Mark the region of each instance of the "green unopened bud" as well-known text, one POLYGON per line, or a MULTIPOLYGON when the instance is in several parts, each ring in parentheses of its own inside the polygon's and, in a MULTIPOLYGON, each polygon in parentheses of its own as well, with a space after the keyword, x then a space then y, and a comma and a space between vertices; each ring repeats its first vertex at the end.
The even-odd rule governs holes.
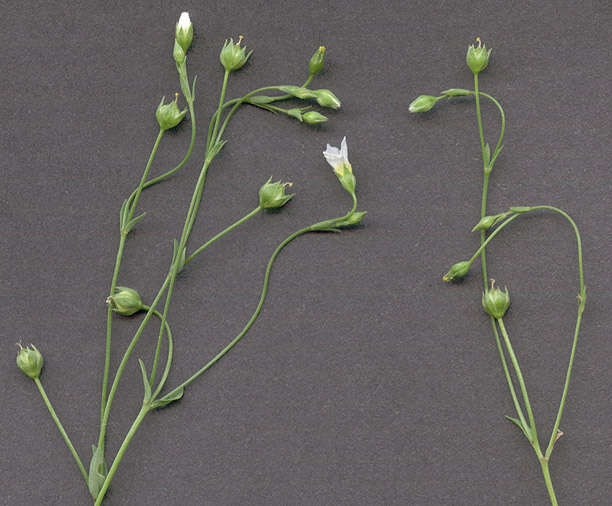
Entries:
POLYGON ((126 287, 115 287, 115 293, 107 298, 107 303, 111 304, 113 311, 114 311, 124 316, 130 316, 145 308, 141 300, 140 296, 136 290, 126 287))
POLYGON ((176 25, 175 37, 175 41, 179 44, 185 53, 187 52, 193 40, 193 25, 190 20, 189 13, 187 12, 182 12, 178 22, 176 25))
POLYGON ((468 261, 462 261, 453 265, 449 271, 443 276, 443 280, 447 282, 464 277, 468 272, 470 268, 471 263, 468 261))
POLYGON ((163 97, 156 111, 156 117, 161 129, 166 130, 170 129, 178 125, 185 117, 187 109, 179 110, 177 103, 178 97, 178 93, 177 93, 174 101, 167 104, 164 104, 165 97, 163 97))
POLYGON ((303 121, 311 125, 323 123, 329 120, 327 117, 321 114, 316 111, 310 111, 303 114, 302 117, 303 121))
POLYGON ((510 299, 507 287, 506 287, 504 292, 495 286, 495 280, 491 279, 491 288, 486 290, 483 294, 482 299, 482 304, 485 311, 494 318, 498 319, 503 317, 510 305, 510 299))
POLYGON ((42 369, 44 360, 42 355, 33 344, 25 348, 19 344, 19 351, 16 359, 16 363, 23 373, 32 379, 38 378, 42 369))
POLYGON ((498 221, 498 216, 485 216, 473 227, 472 232, 479 230, 487 231, 489 229, 498 221))
POLYGON ((338 222, 334 226, 342 227, 343 226, 353 226, 359 224, 367 213, 368 212, 354 212, 347 218, 338 222))
POLYGON ((238 42, 234 43, 232 39, 226 40, 220 53, 220 60, 222 64, 227 71, 232 71, 240 69, 246 62, 252 53, 253 51, 246 53, 246 47, 240 46, 243 36, 239 36, 238 42))
POLYGON ((429 95, 421 95, 411 102, 409 106, 409 112, 414 113, 427 112, 433 108, 440 97, 431 96, 429 95))
POLYGON ((337 109, 341 107, 341 102, 330 90, 324 89, 314 90, 315 97, 317 101, 317 103, 323 107, 328 107, 333 109, 337 109))
POLYGON ((478 74, 487 67, 492 48, 487 51, 486 45, 482 43, 481 39, 477 36, 477 46, 472 44, 468 48, 466 56, 466 63, 474 74, 478 74))
POLYGON ((312 56, 309 63, 309 72, 311 76, 318 74, 323 68, 326 49, 324 46, 320 46, 316 52, 312 56))
POLYGON ((186 57, 185 52, 176 39, 174 43, 173 53, 173 57, 177 64, 180 65, 184 63, 186 57))
POLYGON ((285 187, 291 187, 293 183, 282 183, 281 181, 271 182, 272 178, 271 178, 259 189, 259 206, 263 209, 273 209, 282 207, 292 198, 294 194, 285 194, 285 187))
POLYGON ((315 91, 303 87, 291 85, 286 85, 282 86, 279 86, 279 90, 291 95, 297 98, 303 99, 312 98, 316 98, 317 96, 315 91))

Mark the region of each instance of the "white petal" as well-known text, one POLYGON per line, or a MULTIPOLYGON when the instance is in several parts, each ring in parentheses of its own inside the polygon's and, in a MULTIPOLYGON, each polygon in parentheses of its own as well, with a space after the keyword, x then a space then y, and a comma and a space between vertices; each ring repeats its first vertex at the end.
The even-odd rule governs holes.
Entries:
POLYGON ((348 163, 348 150, 347 146, 346 137, 344 137, 341 143, 341 155, 344 161, 348 163))
POLYGON ((336 147, 327 144, 327 149, 323 153, 324 156, 328 163, 334 168, 341 164, 343 160, 342 158, 341 151, 336 147))
POLYGON ((188 12, 182 12, 180 16, 179 21, 178 23, 180 28, 184 30, 188 30, 191 25, 190 17, 188 12))

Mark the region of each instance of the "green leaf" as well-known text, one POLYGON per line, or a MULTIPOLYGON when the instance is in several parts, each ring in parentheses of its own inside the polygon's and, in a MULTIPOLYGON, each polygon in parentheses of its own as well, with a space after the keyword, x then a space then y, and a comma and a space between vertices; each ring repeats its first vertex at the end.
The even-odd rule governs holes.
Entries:
POLYGON ((141 359, 138 359, 143 379, 144 389, 144 402, 149 402, 151 398, 151 386, 148 380, 148 378, 146 370, 144 363, 141 359))
POLYGON ((511 208, 510 206, 510 211, 514 213, 524 213, 532 211, 533 208, 528 206, 512 206, 511 208))
POLYGON ((173 402, 178 400, 182 398, 185 390, 181 388, 175 392, 172 392, 161 398, 153 402, 152 407, 157 408, 162 408, 173 402))
POLYGON ((288 115, 295 118, 301 122, 303 121, 301 110, 302 109, 296 108, 292 109, 290 109, 286 111, 288 115))
POLYGON ((128 208, 127 203, 127 199, 123 201, 120 211, 120 230, 123 230, 127 217, 128 208))
POLYGON ((125 225, 124 230, 126 234, 130 232, 136 224, 140 221, 145 217, 146 213, 142 213, 142 214, 132 219, 126 224, 125 225))
POLYGON ((522 422, 518 419, 513 417, 507 416, 504 417, 519 427, 525 436, 528 440, 531 440, 530 435, 530 430, 527 428, 523 426, 522 422))
POLYGON ((503 149, 504 145, 502 145, 497 149, 496 149, 491 160, 490 165, 492 166, 495 162, 497 158, 503 149))
POLYGON ((92 452, 93 454, 90 463, 88 478, 88 488, 94 500, 96 499, 104 483, 108 471, 106 463, 104 460, 104 454, 102 449, 92 445, 92 452))
POLYGON ((491 160, 490 156, 491 156, 489 143, 487 143, 484 148, 483 156, 484 160, 484 163, 486 167, 487 167, 491 166, 489 165, 491 160))
POLYGON ((177 274, 183 270, 185 263, 186 247, 183 247, 182 251, 179 258, 177 260, 177 254, 178 244, 175 238, 173 241, 173 249, 172 264, 178 261, 176 270, 177 274))

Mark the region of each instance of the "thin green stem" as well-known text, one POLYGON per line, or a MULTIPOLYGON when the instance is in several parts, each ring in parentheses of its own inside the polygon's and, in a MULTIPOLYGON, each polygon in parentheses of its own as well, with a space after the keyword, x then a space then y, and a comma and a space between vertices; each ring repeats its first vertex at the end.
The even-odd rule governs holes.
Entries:
POLYGON ((185 259, 185 264, 189 263, 196 256, 217 240, 219 239, 254 216, 263 209, 258 206, 236 222, 217 234, 212 238, 197 249, 190 255, 185 259))
POLYGON ((150 307, 146 313, 144 318, 131 341, 123 356, 114 378, 108 397, 101 425, 98 447, 103 447, 108 420, 113 399, 117 389, 119 381, 129 358, 140 337, 153 313, 154 310, 170 281, 170 275, 168 275, 150 307))
POLYGON ((516 356, 502 318, 498 318, 497 322, 500 328, 507 350, 515 371, 521 390, 524 402, 527 412, 529 420, 531 435, 532 437, 531 442, 539 456, 541 453, 539 447, 539 443, 537 435, 537 431, 532 408, 529 399, 524 379, 516 356))
POLYGON ((485 145, 483 127, 481 114, 480 101, 480 96, 478 88, 478 75, 476 72, 474 75, 474 94, 475 98, 477 119, 480 141, 481 146, 481 150, 483 154, 483 167, 486 171, 487 167, 486 164, 486 160, 484 156, 485 150, 485 145))
POLYGON ((123 442, 106 476, 105 480, 95 501, 94 506, 99 506, 103 500, 121 460, 138 428, 144 419, 150 408, 147 406, 143 405, 137 416, 125 437, 123 442))
POLYGON ((227 85, 230 73, 231 71, 225 70, 223 81, 218 108, 217 109, 215 123, 212 134, 212 139, 215 139, 218 129, 220 118, 220 113, 223 107, 227 85))
POLYGON ((282 249, 293 240, 303 234, 311 231, 311 227, 306 227, 288 236, 275 250, 269 260, 264 277, 264 281, 258 304, 253 314, 239 334, 207 363, 190 377, 163 397, 170 397, 186 387, 217 362, 241 340, 251 327, 259 315, 263 306, 268 290, 270 273, 274 262, 276 258, 282 249))
MULTIPOLYGON (((100 424, 101 426, 106 403, 108 384, 108 380, 110 368, 111 341, 112 327, 112 305, 108 303, 107 312, 106 339, 105 350, 105 361, 104 365, 102 389, 101 400, 100 424)), ((110 294, 112 295, 116 286, 120 266, 125 245, 126 238, 126 234, 120 234, 120 241, 117 252, 113 275, 110 290, 110 294)))
POLYGON ((78 454, 65 430, 60 421, 45 391, 39 378, 34 378, 34 381, 52 418, 56 424, 60 432, 78 467, 86 483, 88 482, 88 474, 78 454))
MULTIPOLYGON (((482 243, 468 262, 472 263, 478 256, 479 254, 483 254, 486 246, 490 243, 497 234, 508 224, 512 221, 520 216, 520 214, 514 214, 508 218, 499 225, 482 243)), ((488 285, 484 287, 488 289, 488 285)))
POLYGON ((544 458, 539 458, 540 462, 545 481, 545 482, 552 506, 558 506, 557 498, 556 497, 551 478, 549 470, 549 463, 548 459, 544 458))
POLYGON ((325 229, 332 226, 334 222, 343 220, 351 216, 355 211, 357 204, 356 196, 352 193, 353 203, 352 209, 343 217, 317 223, 299 230, 287 237, 275 250, 270 258, 266 268, 263 285, 258 304, 250 319, 240 333, 225 347, 218 353, 206 364, 185 381, 164 396, 168 398, 176 394, 196 379, 219 360, 238 343, 251 327, 259 315, 263 306, 268 289, 269 279, 272 267, 275 260, 278 255, 285 246, 298 237, 306 233, 325 229))
MULTIPOLYGON (((104 431, 103 426, 104 414, 106 410, 108 382, 110 369, 110 358, 112 331, 112 309, 110 303, 107 309, 107 329, 106 334, 105 357, 101 400, 100 419, 100 435, 104 431)), ((139 184, 134 194, 131 204, 128 203, 128 212, 126 220, 121 226, 124 227, 132 218, 136 209, 140 195, 144 187, 149 172, 165 130, 160 129, 144 170, 139 184)), ((115 290, 120 266, 125 245, 125 242, 128 231, 124 228, 122 228, 120 241, 116 257, 115 265, 110 290, 109 296, 112 296, 115 290)), ((104 450, 104 438, 100 438, 100 446, 104 450)))
POLYGON ((490 318, 493 328, 493 330, 504 373, 510 392, 516 412, 522 424, 524 429, 528 429, 528 425, 513 384, 503 349, 502 345, 494 318, 490 318))
POLYGON ((133 216, 138 203, 139 198, 142 191, 146 182, 151 165, 165 131, 166 130, 160 129, 156 140, 148 161, 142 176, 132 203, 129 208, 128 217, 126 223, 130 221, 133 216))
MULTIPOLYGON (((150 377, 149 382, 151 386, 153 386, 156 373, 161 345, 161 339, 163 335, 164 328, 168 336, 169 346, 169 350, 168 357, 166 363, 166 367, 170 367, 169 366, 171 362, 172 352, 172 347, 170 343, 172 343, 172 333, 167 321, 163 319, 162 315, 158 310, 153 310, 153 314, 159 318, 163 323, 161 328, 157 345, 154 357, 154 360, 150 377)), ((142 310, 148 311, 150 307, 144 304, 142 310)))
MULTIPOLYGON (((192 153, 195 144, 196 134, 196 122, 193 102, 188 102, 188 107, 190 112, 191 124, 191 140, 187 151, 183 159, 177 166, 170 170, 145 182, 142 189, 145 189, 158 183, 164 180, 172 175, 182 168, 189 159, 192 153)), ((128 199, 128 205, 130 205, 136 194, 137 189, 135 189, 128 199)))

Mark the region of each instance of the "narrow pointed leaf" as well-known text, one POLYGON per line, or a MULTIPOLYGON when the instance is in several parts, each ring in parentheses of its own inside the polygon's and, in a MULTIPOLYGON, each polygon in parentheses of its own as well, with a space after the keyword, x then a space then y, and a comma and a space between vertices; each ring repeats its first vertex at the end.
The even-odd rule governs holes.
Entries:
POLYGON ((145 393, 144 394, 144 401, 146 402, 150 401, 151 397, 151 386, 148 380, 148 377, 145 366, 142 360, 138 359, 143 379, 144 389, 145 393))

